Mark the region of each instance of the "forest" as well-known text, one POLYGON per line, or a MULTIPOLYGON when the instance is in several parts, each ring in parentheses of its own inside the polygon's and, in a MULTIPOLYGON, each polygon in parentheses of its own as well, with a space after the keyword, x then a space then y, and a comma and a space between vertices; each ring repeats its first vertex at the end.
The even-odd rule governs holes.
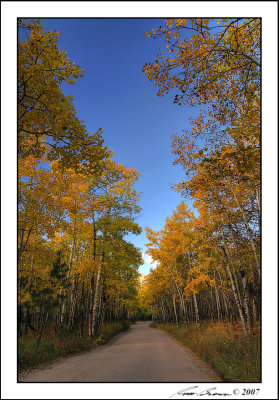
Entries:
POLYGON ((173 101, 180 106, 187 104, 200 108, 197 116, 190 121, 191 127, 180 135, 172 135, 172 151, 176 158, 174 163, 181 166, 185 172, 185 180, 173 185, 173 189, 181 193, 183 200, 165 221, 164 229, 156 231, 146 227, 148 252, 157 265, 145 279, 140 292, 143 304, 150 310, 154 324, 170 333, 195 352, 211 363, 226 381, 260 381, 261 263, 261 44, 260 39, 261 19, 168 19, 164 25, 145 33, 150 38, 164 37, 167 51, 161 51, 153 62, 145 64, 143 71, 158 88, 157 95, 175 94, 173 101), (187 206, 187 199, 193 200, 194 210, 187 206))
MULTIPOLYGON (((175 157, 174 164, 180 166, 186 175, 183 181, 173 184, 171 189, 181 193, 182 200, 170 216, 161 216, 166 225, 158 231, 145 227, 148 252, 156 266, 142 280, 138 268, 143 263, 141 251, 125 238, 130 233, 137 235, 143 230, 135 220, 141 211, 139 194, 134 187, 139 171, 114 162, 113 151, 104 145, 103 131, 88 132, 83 121, 77 119, 73 97, 62 94, 61 83, 74 84, 84 71, 68 58, 66 52, 58 48, 59 31, 46 32, 39 20, 18 20, 18 291, 18 335, 22 365, 32 365, 34 355, 26 344, 32 337, 37 354, 45 337, 67 341, 68 353, 74 346, 69 338, 85 339, 88 349, 104 329, 119 331, 140 318, 152 319, 153 325, 201 329, 209 321, 246 341, 252 335, 259 337, 261 310, 261 21, 257 18, 189 18, 185 19, 166 19, 165 24, 145 33, 147 40, 164 39, 165 45, 153 61, 147 60, 142 72, 156 85, 158 97, 168 96, 180 107, 189 105, 197 110, 196 116, 190 120, 190 128, 172 136, 171 150, 175 157), (187 199, 193 201, 194 210, 187 203, 187 199)), ((41 353, 40 362, 48 357, 41 353)))
POLYGON ((158 95, 162 96, 174 88, 179 90, 173 100, 181 106, 186 103, 200 106, 200 114, 191 121, 192 129, 172 137, 172 151, 176 157, 175 163, 181 165, 185 173, 185 181, 174 185, 174 189, 180 192, 185 199, 190 198, 194 200, 195 214, 183 201, 171 215, 166 218, 164 229, 156 233, 147 227, 149 253, 159 264, 146 280, 145 292, 155 319, 177 323, 182 320, 187 326, 190 320, 198 324, 204 319, 235 321, 240 320, 245 333, 249 332, 253 323, 259 321, 261 305, 260 300, 261 267, 260 262, 261 228, 260 135, 260 19, 224 19, 212 21, 206 19, 176 20, 166 20, 166 25, 145 34, 154 38, 163 34, 170 56, 159 54, 153 63, 146 64, 143 69, 148 78, 158 85, 158 95), (185 34, 187 30, 196 32, 189 40, 185 34))
POLYGON ((113 161, 113 152, 103 145, 102 130, 90 134, 81 120, 77 119, 72 97, 63 95, 60 82, 74 83, 83 73, 79 66, 71 62, 64 52, 59 50, 57 43, 59 32, 46 32, 39 21, 18 20, 20 38, 18 50, 18 334, 21 339, 33 333, 37 349, 45 332, 57 335, 74 333, 79 337, 97 337, 99 326, 107 322, 116 322, 134 317, 137 307, 135 299, 139 284, 138 266, 142 263, 141 252, 131 243, 125 240, 127 233, 139 234, 141 230, 134 218, 140 211, 138 194, 133 187, 139 172, 113 161))

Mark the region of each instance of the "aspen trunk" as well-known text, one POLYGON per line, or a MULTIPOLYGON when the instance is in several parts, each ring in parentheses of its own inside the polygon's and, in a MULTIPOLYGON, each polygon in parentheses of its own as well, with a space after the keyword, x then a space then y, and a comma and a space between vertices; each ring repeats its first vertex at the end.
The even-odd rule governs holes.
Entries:
POLYGON ((260 233, 261 231, 261 210, 260 193, 260 189, 256 189, 256 199, 258 211, 258 222, 260 233))
MULTIPOLYGON (((92 317, 93 313, 94 297, 94 271, 92 271, 92 276, 90 282, 90 286, 88 304, 89 313, 88 330, 89 336, 94 336, 93 327, 93 322, 92 317)), ((96 259, 96 239, 97 234, 96 227, 95 216, 94 211, 92 211, 93 231, 93 261, 97 260, 96 259)))
POLYGON ((174 284, 176 288, 178 295, 180 299, 181 308, 182 318, 185 327, 189 326, 188 325, 187 313, 184 296, 181 289, 178 285, 176 281, 175 277, 172 270, 169 266, 167 266, 172 276, 174 284))
POLYGON ((93 326, 92 317, 93 313, 94 297, 94 272, 92 272, 92 276, 90 282, 89 292, 88 305, 88 332, 89 336, 94 336, 92 328, 93 326))
POLYGON ((166 323, 166 314, 163 300, 161 297, 161 305, 162 309, 163 323, 166 323))
MULTIPOLYGON (((198 327, 200 327, 200 323, 199 312, 198 304, 196 296, 195 292, 194 294, 193 292, 194 307, 196 323, 197 323, 198 327)), ((192 267, 191 266, 191 257, 189 251, 188 253, 189 269, 190 271, 192 267)))
POLYGON ((27 236, 24 243, 24 234, 25 230, 23 229, 22 229, 20 245, 18 251, 18 263, 19 263, 24 252, 27 246, 30 236, 32 229, 31 227, 28 231, 27 236))
POLYGON ((237 256, 240 273, 242 282, 243 292, 243 306, 245 313, 248 331, 250 331, 251 326, 251 322, 249 306, 249 299, 248 280, 247 275, 242 266, 241 260, 240 260, 238 255, 237 246, 234 234, 234 232, 231 226, 230 225, 230 230, 235 250, 236 256, 237 256))
POLYGON ((38 335, 37 343, 36 348, 38 349, 42 336, 43 332, 44 331, 46 327, 49 314, 48 312, 47 312, 44 323, 43 322, 42 327, 38 335))
POLYGON ((252 233, 246 217, 245 213, 238 200, 236 196, 235 191, 232 190, 233 195, 236 203, 241 213, 246 227, 253 253, 256 264, 259 277, 261 276, 260 265, 257 254, 256 249, 255 243, 253 239, 252 233))
POLYGON ((250 331, 251 327, 251 321, 249 307, 249 300, 248 285, 247 276, 244 270, 241 270, 241 274, 243 286, 243 295, 244 299, 243 303, 246 317, 247 327, 248 331, 250 331))
POLYGON ((255 292, 256 280, 255 274, 252 274, 252 280, 254 291, 253 289, 252 298, 252 306, 253 320, 255 323, 258 319, 258 314, 256 298, 255 292))
POLYGON ((92 330, 93 336, 97 336, 98 332, 99 322, 99 315, 101 296, 101 281, 103 268, 104 260, 104 251, 102 251, 100 257, 100 263, 97 275, 96 285, 95 292, 93 309, 92 316, 92 330))
POLYGON ((96 258, 96 241, 97 237, 96 239, 97 233, 96 228, 95 215, 93 211, 92 215, 93 225, 93 260, 97 259, 96 258))
POLYGON ((230 319, 229 311, 228 309, 227 300, 223 290, 222 289, 222 294, 225 311, 227 321, 228 320, 230 319))
POLYGON ((173 301, 173 305, 175 320, 176 325, 178 326, 177 310, 176 309, 175 293, 174 292, 172 297, 173 301))
MULTIPOLYGON (((247 329, 245 320, 241 305, 239 301, 239 300, 236 289, 234 280, 228 262, 224 262, 230 279, 233 293, 236 305, 238 310, 242 325, 244 333, 247 334, 247 329)), ((227 255, 225 249, 223 248, 226 258, 227 258, 227 255)))
POLYGON ((152 321, 154 324, 154 318, 153 307, 151 304, 151 313, 152 321))
POLYGON ((197 322, 198 327, 200 327, 200 323, 199 312, 197 298, 195 293, 193 293, 194 306, 195 314, 196 324, 197 322))
MULTIPOLYGON (((223 301, 224 308, 225 310, 225 314, 228 321, 229 319, 229 312, 227 302, 226 296, 225 295, 224 290, 221 290, 223 301)), ((221 276, 220 272, 218 268, 216 268, 217 273, 221 282, 222 287, 223 285, 223 280, 221 276)))
POLYGON ((254 296, 252 299, 252 308, 253 316, 254 324, 258 319, 257 308, 254 296))
MULTIPOLYGON (((73 236, 72 245, 71 249, 69 262, 68 267, 67 278, 66 282, 68 283, 69 282, 72 266, 74 253, 75 249, 76 239, 76 224, 77 214, 77 210, 75 210, 73 228, 73 236)), ((61 311, 60 322, 60 326, 62 326, 64 320, 65 312, 65 308, 67 300, 68 290, 68 288, 66 288, 65 295, 65 297, 62 302, 61 311)), ((77 205, 77 202, 75 199, 75 209, 77 205)))
POLYGON ((221 310, 220 304, 220 300, 218 291, 217 287, 216 282, 215 270, 213 270, 214 278, 214 284, 215 294, 216 302, 217 312, 217 316, 218 320, 222 320, 223 322, 223 316, 221 310))
POLYGON ((224 245, 226 252, 227 259, 229 263, 232 270, 231 272, 234 282, 239 302, 242 308, 242 300, 238 284, 238 279, 237 281, 236 273, 233 262, 231 260, 231 256, 224 233, 223 229, 221 229, 222 233, 223 241, 224 241, 224 245))
MULTIPOLYGON (((212 288, 210 288, 210 292, 211 304, 211 308, 210 306, 211 312, 210 311, 211 317, 211 319, 214 320, 215 318, 216 313, 215 312, 216 309, 213 297, 213 292, 212 288)), ((207 312, 208 316, 210 315, 207 312)), ((216 298, 215 299, 216 301, 216 298)))
POLYGON ((189 323, 188 317, 187 315, 187 311, 185 299, 182 291, 178 286, 178 292, 180 300, 180 304, 182 317, 182 320, 185 327, 188 327, 189 323))
POLYGON ((70 255, 68 270, 67 276, 67 280, 69 280, 71 272, 72 267, 73 259, 76 243, 76 226, 77 212, 76 212, 74 217, 73 232, 73 237, 71 250, 70 255))
POLYGON ((80 336, 83 337, 84 330, 84 326, 85 314, 84 316, 85 308, 85 288, 84 281, 82 281, 81 297, 80 306, 80 314, 79 312, 80 318, 80 336))
POLYGON ((71 294, 70 310, 69 315, 68 327, 70 331, 73 331, 74 327, 74 319, 76 311, 76 307, 78 290, 79 278, 78 276, 79 275, 75 276, 74 281, 73 290, 71 294))

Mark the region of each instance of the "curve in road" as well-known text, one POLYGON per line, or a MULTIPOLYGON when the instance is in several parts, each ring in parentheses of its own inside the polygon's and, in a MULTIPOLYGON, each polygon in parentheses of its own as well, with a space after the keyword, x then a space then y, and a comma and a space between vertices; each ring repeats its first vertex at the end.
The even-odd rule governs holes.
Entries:
POLYGON ((101 346, 94 350, 62 360, 48 366, 20 376, 18 382, 103 382, 110 383, 114 382, 131 383, 144 383, 151 382, 155 383, 168 382, 213 382, 212 378, 206 373, 199 368, 187 352, 164 332, 150 327, 148 322, 138 322, 127 331, 119 334, 112 339, 108 344, 101 346))

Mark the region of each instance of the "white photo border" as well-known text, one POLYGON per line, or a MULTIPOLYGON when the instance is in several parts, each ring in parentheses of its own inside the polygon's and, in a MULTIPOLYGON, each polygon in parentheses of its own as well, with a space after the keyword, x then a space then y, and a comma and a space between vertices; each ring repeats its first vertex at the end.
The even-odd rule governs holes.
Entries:
MULTIPOLYGON (((139 18, 180 17, 262 17, 262 66, 263 70, 262 81, 262 166, 263 208, 262 261, 263 265, 262 288, 263 298, 262 309, 262 384, 232 384, 227 383, 213 384, 209 387, 217 387, 219 392, 235 393, 230 398, 247 398, 276 399, 278 394, 277 378, 278 368, 277 348, 278 340, 277 308, 278 302, 277 250, 277 212, 278 126, 277 122, 278 98, 278 65, 278 41, 278 5, 277 1, 229 1, 225 2, 151 1, 110 2, 102 1, 60 2, 52 1, 30 2, 16 2, 2 1, 1 5, 2 61, 1 75, 2 115, 1 130, 2 158, 2 225, 2 293, 2 396, 6 399, 45 399, 49 398, 66 399, 124 399, 128 398, 139 399, 160 399, 169 398, 180 390, 191 385, 170 383, 160 384, 105 384, 83 383, 28 384, 17 383, 16 281, 17 275, 16 257, 17 155, 16 128, 17 124, 16 111, 17 39, 16 25, 18 17, 55 17, 59 18, 74 17, 135 17, 139 18), (261 388, 257 396, 242 395, 244 388, 261 388)), ((200 390, 206 389, 209 384, 198 384, 200 390)))

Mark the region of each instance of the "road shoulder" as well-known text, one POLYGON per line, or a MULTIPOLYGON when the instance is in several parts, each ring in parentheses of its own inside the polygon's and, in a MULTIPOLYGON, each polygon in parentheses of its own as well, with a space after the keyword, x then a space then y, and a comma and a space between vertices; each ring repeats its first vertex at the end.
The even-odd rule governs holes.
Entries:
MULTIPOLYGON (((160 329, 160 332, 161 331, 165 333, 183 349, 190 357, 200 370, 206 374, 215 382, 221 383, 223 381, 221 377, 208 363, 203 360, 188 347, 169 333, 169 332, 160 329)), ((159 329, 160 328, 153 328, 151 325, 151 328, 155 329, 159 329)))

